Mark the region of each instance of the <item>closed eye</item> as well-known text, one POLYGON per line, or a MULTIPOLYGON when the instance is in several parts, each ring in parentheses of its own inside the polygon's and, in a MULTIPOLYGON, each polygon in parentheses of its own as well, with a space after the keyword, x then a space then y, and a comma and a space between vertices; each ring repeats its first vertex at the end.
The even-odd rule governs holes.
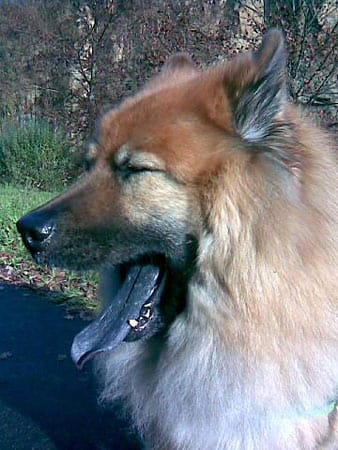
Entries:
POLYGON ((135 165, 128 163, 129 164, 122 165, 118 167, 117 168, 118 171, 122 176, 127 177, 134 175, 135 175, 148 172, 163 172, 163 170, 156 168, 153 166, 141 166, 135 165))
POLYGON ((165 172, 166 167, 163 161, 153 154, 148 152, 138 151, 132 151, 129 147, 123 146, 114 157, 112 163, 112 167, 115 171, 123 176, 127 177, 133 175, 140 174, 148 172, 165 172))

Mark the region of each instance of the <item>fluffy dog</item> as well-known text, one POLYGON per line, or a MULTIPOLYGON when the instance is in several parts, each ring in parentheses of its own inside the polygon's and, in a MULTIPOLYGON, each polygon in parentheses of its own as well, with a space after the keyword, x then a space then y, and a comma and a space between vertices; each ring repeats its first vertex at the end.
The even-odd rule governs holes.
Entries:
POLYGON ((239 56, 225 64, 200 71, 185 54, 179 54, 170 59, 139 93, 104 115, 87 152, 88 173, 66 193, 22 218, 18 223, 24 242, 39 263, 78 269, 102 268, 106 271, 105 296, 110 305, 102 315, 74 339, 72 356, 79 367, 94 355, 103 384, 102 399, 111 402, 122 397, 149 449, 186 450, 313 450, 319 448, 338 448, 335 419, 338 379, 338 208, 337 154, 325 133, 306 121, 288 100, 285 45, 280 31, 272 30, 264 38, 259 50, 239 56))

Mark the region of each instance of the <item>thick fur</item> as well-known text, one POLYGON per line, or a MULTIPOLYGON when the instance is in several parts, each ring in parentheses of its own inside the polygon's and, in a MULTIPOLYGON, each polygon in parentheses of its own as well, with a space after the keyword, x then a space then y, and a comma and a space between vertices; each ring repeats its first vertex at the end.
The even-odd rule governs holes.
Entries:
POLYGON ((54 264, 88 268, 102 261, 107 266, 147 253, 163 253, 171 265, 187 270, 193 264, 184 249, 192 235, 198 244, 193 273, 186 278, 185 308, 171 323, 166 334, 143 341, 124 343, 114 352, 103 354, 96 362, 103 388, 101 399, 110 403, 122 398, 149 450, 313 450, 321 448, 338 449, 334 415, 326 412, 328 405, 337 398, 338 376, 338 202, 337 155, 328 136, 305 119, 288 101, 285 71, 286 60, 283 39, 279 31, 272 31, 264 38, 260 51, 240 56, 224 65, 199 72, 184 54, 171 59, 161 72, 137 95, 109 113, 102 119, 90 158, 94 159, 94 169, 66 195, 44 207, 43 211, 59 210, 58 232, 39 259, 54 264))

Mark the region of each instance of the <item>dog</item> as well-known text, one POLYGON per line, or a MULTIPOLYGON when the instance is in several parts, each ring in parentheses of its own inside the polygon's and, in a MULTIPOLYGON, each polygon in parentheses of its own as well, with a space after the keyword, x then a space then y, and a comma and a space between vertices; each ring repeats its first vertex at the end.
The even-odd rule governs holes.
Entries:
POLYGON ((259 50, 239 55, 225 63, 205 69, 197 68, 189 56, 182 53, 172 56, 135 96, 130 97, 102 117, 87 152, 87 173, 64 194, 21 218, 17 225, 24 242, 38 263, 74 269, 103 269, 106 310, 74 339, 71 356, 79 367, 93 357, 102 387, 101 400, 111 403, 122 399, 147 449, 176 450, 292 450, 337 449, 336 410, 338 379, 338 206, 337 153, 328 135, 307 120, 289 100, 286 71, 287 57, 283 35, 279 30, 271 30, 264 36, 259 50))

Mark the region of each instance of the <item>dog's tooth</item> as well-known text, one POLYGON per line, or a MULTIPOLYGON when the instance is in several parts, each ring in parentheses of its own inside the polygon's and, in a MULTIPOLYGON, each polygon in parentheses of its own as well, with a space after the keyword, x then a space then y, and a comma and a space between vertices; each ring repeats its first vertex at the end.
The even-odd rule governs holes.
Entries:
POLYGON ((152 302, 149 302, 145 304, 144 303, 143 307, 148 309, 149 308, 153 307, 152 306, 152 302))
POLYGON ((148 323, 148 319, 147 319, 143 317, 141 317, 139 322, 139 326, 138 328, 139 330, 143 330, 147 325, 148 323))
POLYGON ((142 317, 146 319, 150 319, 151 315, 151 309, 147 309, 142 315, 142 317))
POLYGON ((134 319, 130 319, 129 318, 128 323, 132 328, 136 328, 139 324, 138 320, 134 319))

